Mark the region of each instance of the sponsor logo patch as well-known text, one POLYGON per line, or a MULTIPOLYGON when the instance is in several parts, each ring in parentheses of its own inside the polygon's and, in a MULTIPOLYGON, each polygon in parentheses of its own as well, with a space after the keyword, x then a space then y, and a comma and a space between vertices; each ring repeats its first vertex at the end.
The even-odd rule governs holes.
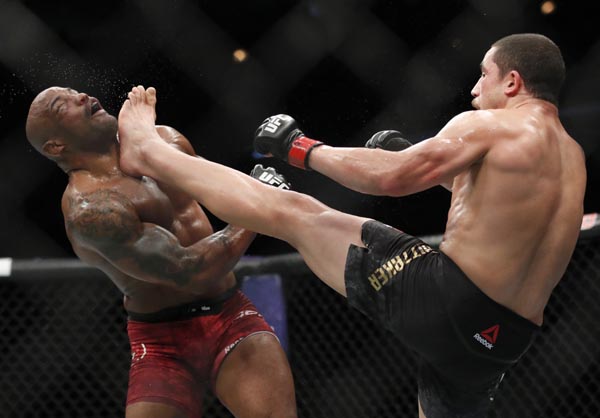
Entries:
POLYGON ((473 336, 473 338, 489 350, 493 349, 499 334, 499 326, 498 324, 481 331, 473 336))

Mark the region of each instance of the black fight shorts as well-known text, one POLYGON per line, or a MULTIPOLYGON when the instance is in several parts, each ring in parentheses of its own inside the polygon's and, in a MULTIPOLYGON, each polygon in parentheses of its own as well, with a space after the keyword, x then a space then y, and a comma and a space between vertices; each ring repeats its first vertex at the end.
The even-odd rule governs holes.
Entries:
POLYGON ((486 416, 494 392, 507 368, 514 364, 530 346, 538 326, 494 301, 477 288, 450 258, 416 238, 376 221, 366 221, 362 228, 362 240, 366 248, 351 245, 347 257, 345 272, 346 291, 349 304, 363 313, 376 323, 389 330, 409 347, 420 355, 419 388, 419 400, 427 418, 450 417, 473 418, 486 416))

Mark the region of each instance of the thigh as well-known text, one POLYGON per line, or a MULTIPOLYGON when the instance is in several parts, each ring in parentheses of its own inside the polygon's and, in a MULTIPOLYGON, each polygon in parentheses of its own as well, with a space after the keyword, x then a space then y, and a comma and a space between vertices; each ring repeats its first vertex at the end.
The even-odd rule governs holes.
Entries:
POLYGON ((370 219, 347 214, 333 209, 306 195, 299 195, 293 216, 288 215, 284 224, 284 239, 297 249, 313 273, 329 286, 342 295, 346 297, 346 290, 344 274, 348 252, 350 245, 364 247, 361 237, 362 225, 370 219))
POLYGON ((187 365, 184 359, 179 356, 177 348, 171 344, 174 337, 174 330, 178 323, 169 322, 159 323, 148 323, 129 321, 128 326, 132 355, 127 396, 127 418, 136 418, 141 416, 200 418, 202 405, 206 385, 198 380, 187 365))
POLYGON ((238 418, 272 417, 293 418, 297 417, 294 388, 292 375, 286 355, 274 334, 266 332, 259 332, 246 337, 227 355, 218 372, 215 388, 216 394, 222 403, 238 418))

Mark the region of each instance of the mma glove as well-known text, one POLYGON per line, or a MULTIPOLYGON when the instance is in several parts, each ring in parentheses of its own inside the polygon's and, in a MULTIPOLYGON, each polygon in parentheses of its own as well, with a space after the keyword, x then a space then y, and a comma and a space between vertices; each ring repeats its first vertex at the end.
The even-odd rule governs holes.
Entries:
POLYGON ((270 167, 265 168, 261 164, 257 164, 250 173, 250 176, 265 184, 275 187, 280 189, 289 190, 291 185, 285 178, 285 177, 277 172, 274 168, 270 167))
POLYGON ((280 114, 265 119, 255 132, 254 139, 254 147, 256 151, 262 154, 270 154, 287 162, 291 165, 302 169, 309 170, 308 162, 310 154, 314 148, 323 144, 322 142, 307 138, 304 134, 298 127, 297 123, 290 115, 280 114))
POLYGON ((406 140, 399 131, 391 130, 386 130, 375 133, 366 143, 365 146, 367 148, 379 148, 384 150, 393 151, 400 151, 405 149, 413 145, 410 141, 406 140))

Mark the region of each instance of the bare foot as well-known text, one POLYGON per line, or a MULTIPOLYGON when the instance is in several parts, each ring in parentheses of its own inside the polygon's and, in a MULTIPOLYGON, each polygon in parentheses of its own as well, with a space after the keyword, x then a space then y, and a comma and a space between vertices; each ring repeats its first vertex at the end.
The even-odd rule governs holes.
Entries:
POLYGON ((144 156, 146 152, 151 152, 157 143, 164 144, 157 132, 155 126, 156 114, 155 107, 157 102, 155 89, 150 86, 147 90, 142 86, 137 86, 132 89, 124 103, 120 111, 118 119, 118 127, 120 147, 120 165, 122 170, 126 173, 133 176, 150 175, 149 169, 145 164, 145 160, 144 156))

